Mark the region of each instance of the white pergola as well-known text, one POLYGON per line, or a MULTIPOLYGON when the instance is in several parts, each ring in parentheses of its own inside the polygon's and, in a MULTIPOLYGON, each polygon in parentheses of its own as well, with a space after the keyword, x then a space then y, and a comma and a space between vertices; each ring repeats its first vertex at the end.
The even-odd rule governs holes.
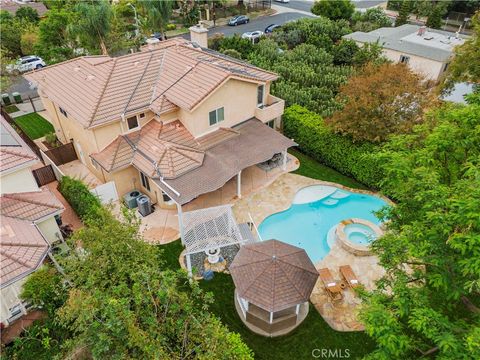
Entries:
POLYGON ((180 227, 181 227, 182 242, 186 249, 186 263, 189 275, 192 276, 191 258, 189 257, 193 254, 227 246, 244 243, 248 240, 243 238, 238 225, 233 214, 231 205, 222 205, 193 211, 185 212, 181 215, 180 227))

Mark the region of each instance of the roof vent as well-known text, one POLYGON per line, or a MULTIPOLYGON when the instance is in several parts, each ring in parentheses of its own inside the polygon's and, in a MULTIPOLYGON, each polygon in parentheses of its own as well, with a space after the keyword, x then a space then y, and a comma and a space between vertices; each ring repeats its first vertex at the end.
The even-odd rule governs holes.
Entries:
POLYGON ((82 69, 78 66, 77 66, 72 69, 76 72, 77 72, 81 70, 82 69))
POLYGON ((434 39, 434 37, 432 36, 428 36, 424 37, 425 38, 423 39, 428 41, 434 39))
POLYGON ((87 77, 87 80, 90 81, 96 78, 95 77, 95 76, 91 74, 90 73, 87 77))
POLYGON ((139 61, 135 61, 133 65, 136 67, 138 66, 140 62, 139 61))

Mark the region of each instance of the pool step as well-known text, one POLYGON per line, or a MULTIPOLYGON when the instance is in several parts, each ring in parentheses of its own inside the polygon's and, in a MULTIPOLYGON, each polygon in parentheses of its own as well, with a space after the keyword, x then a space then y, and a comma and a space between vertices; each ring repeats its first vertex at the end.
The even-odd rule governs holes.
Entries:
POLYGON ((322 204, 330 206, 336 205, 339 201, 340 200, 336 199, 329 198, 327 199, 322 201, 322 204))
POLYGON ((330 198, 335 199, 342 199, 347 197, 351 195, 345 192, 340 190, 336 190, 333 194, 330 195, 330 198))

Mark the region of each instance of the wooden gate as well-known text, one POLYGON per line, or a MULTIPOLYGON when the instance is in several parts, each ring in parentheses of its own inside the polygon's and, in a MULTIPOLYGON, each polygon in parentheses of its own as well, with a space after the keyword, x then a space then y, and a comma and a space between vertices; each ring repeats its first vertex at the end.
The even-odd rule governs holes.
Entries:
POLYGON ((55 174, 51 165, 48 165, 41 168, 33 170, 32 172, 35 179, 39 187, 47 184, 57 180, 55 174))
POLYGON ((57 166, 58 166, 78 159, 73 143, 68 143, 44 152, 57 166))

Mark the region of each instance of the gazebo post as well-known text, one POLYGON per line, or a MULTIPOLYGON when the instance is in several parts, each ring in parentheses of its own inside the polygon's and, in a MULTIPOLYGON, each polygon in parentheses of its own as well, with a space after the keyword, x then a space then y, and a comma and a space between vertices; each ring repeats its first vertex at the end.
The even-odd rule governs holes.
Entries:
POLYGON ((272 324, 273 320, 273 312, 269 312, 270 316, 269 317, 269 323, 272 324))
POLYGON ((191 262, 191 258, 189 253, 187 254, 186 255, 186 263, 188 272, 188 276, 191 278, 193 276, 191 262))
POLYGON ((297 304, 296 307, 296 311, 295 311, 297 316, 298 316, 300 307, 300 304, 297 304))
POLYGON ((241 198, 241 174, 242 170, 240 170, 237 175, 237 197, 240 198, 241 198))

